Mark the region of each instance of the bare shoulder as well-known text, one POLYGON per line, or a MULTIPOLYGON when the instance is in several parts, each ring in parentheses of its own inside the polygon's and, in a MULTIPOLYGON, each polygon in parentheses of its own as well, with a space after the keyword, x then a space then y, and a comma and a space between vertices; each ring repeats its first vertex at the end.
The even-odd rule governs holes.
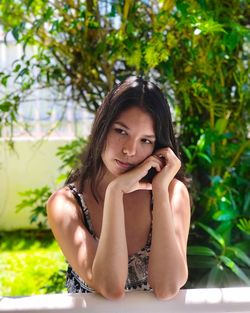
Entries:
POLYGON ((55 218, 59 220, 61 219, 65 220, 65 216, 73 218, 78 218, 79 214, 78 205, 74 197, 68 187, 63 187, 52 194, 48 200, 46 205, 47 213, 49 218, 55 218))
POLYGON ((173 195, 179 194, 182 197, 188 197, 189 199, 189 193, 187 188, 185 184, 181 181, 175 178, 174 178, 170 184, 169 186, 169 190, 172 196, 173 195))
POLYGON ((172 208, 177 210, 182 209, 185 207, 189 209, 190 209, 190 199, 188 190, 185 184, 181 181, 177 179, 173 179, 169 186, 169 191, 170 199, 172 206, 172 208))

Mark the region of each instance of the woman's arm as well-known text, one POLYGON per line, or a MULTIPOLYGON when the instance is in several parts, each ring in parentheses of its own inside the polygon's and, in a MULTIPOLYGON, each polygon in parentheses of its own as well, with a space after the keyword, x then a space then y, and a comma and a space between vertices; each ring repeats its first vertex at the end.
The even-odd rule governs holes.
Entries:
POLYGON ((187 279, 188 273, 186 255, 186 250, 190 219, 190 206, 189 195, 186 186, 180 181, 173 179, 180 166, 179 161, 172 151, 168 148, 167 152, 161 150, 160 156, 165 152, 166 165, 153 181, 153 199, 154 203, 153 212, 153 220, 152 239, 148 270, 149 276, 149 284, 153 289, 156 296, 161 299, 168 299, 173 297, 185 283, 187 279))
POLYGON ((148 270, 149 274, 149 284, 152 287, 157 298, 166 299, 172 298, 186 282, 188 274, 186 255, 186 247, 189 228, 190 212, 189 197, 186 188, 182 182, 174 180, 169 189, 173 189, 173 196, 171 200, 169 198, 169 192, 163 188, 153 192, 154 205, 153 212, 153 220, 152 239, 148 270))
POLYGON ((127 260, 128 256, 125 232, 124 213, 122 195, 110 187, 107 188, 105 200, 101 235, 98 243, 93 238, 83 224, 81 212, 71 192, 66 188, 58 191, 52 195, 48 201, 47 206, 48 220, 55 237, 59 244, 66 258, 76 272, 87 284, 105 297, 110 299, 119 298, 124 294, 124 288, 127 276, 127 260))
POLYGON ((109 298, 118 298, 124 294, 124 289, 128 273, 128 254, 126 236, 124 214, 123 197, 123 193, 116 189, 115 185, 110 183, 106 191, 104 206, 102 228, 98 246, 92 268, 93 274, 93 280, 101 286, 100 290, 102 294, 109 298))

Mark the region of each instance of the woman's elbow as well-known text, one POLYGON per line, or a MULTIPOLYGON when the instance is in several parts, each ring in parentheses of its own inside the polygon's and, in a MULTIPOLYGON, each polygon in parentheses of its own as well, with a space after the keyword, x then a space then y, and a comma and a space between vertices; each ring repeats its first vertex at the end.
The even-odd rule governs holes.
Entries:
POLYGON ((157 299, 162 300, 168 300, 173 298, 177 295, 181 288, 182 287, 184 286, 187 281, 188 277, 188 274, 186 274, 177 282, 170 284, 169 284, 166 286, 157 286, 154 288, 153 289, 155 295, 157 299))
POLYGON ((105 298, 111 300, 116 300, 120 299, 124 296, 125 292, 124 290, 126 281, 121 277, 119 275, 115 275, 114 278, 112 275, 106 276, 108 275, 101 275, 99 271, 94 271, 94 274, 92 271, 92 284, 94 289, 101 295, 105 298))
POLYGON ((124 293, 125 295, 124 288, 101 288, 99 291, 100 294, 107 299, 112 300, 118 300, 124 297, 124 293))
POLYGON ((176 286, 165 288, 155 288, 153 291, 155 295, 158 300, 169 300, 175 297, 178 293, 180 289, 176 286))

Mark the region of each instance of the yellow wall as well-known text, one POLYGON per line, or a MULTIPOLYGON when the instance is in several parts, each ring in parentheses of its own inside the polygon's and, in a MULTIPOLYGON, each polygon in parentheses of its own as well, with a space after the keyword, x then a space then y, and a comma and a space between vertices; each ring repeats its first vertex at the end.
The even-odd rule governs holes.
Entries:
POLYGON ((15 152, 11 151, 4 139, 0 141, 0 230, 10 230, 22 228, 35 228, 31 226, 29 220, 30 211, 25 209, 17 213, 15 212, 16 206, 22 199, 18 192, 26 191, 28 189, 39 188, 47 184, 50 185, 55 186, 55 180, 58 175, 58 168, 61 163, 58 157, 55 156, 56 151, 58 146, 62 146, 72 140, 61 139, 51 139, 41 142, 33 140, 21 140, 15 141, 15 152))

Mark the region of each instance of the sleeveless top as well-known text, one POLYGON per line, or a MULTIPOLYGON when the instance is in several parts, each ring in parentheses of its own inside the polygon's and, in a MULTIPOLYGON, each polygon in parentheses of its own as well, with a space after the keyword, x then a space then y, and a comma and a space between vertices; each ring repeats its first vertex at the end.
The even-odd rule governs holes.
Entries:
MULTIPOLYGON (((136 290, 142 290, 146 291, 152 290, 148 283, 148 266, 149 254, 151 245, 152 229, 152 224, 151 227, 146 245, 140 250, 134 254, 128 257, 128 275, 127 280, 125 286, 125 291, 136 290)), ((69 263, 66 275, 66 283, 67 289, 69 293, 84 293, 95 292, 95 290, 87 285, 72 268, 69 263)), ((95 235, 90 216, 89 212, 84 200, 82 192, 80 194, 73 184, 67 185, 74 196, 82 211, 84 220, 83 222, 85 226, 94 239, 98 241, 98 237, 95 235)), ((151 207, 152 210, 152 204, 151 207)))

